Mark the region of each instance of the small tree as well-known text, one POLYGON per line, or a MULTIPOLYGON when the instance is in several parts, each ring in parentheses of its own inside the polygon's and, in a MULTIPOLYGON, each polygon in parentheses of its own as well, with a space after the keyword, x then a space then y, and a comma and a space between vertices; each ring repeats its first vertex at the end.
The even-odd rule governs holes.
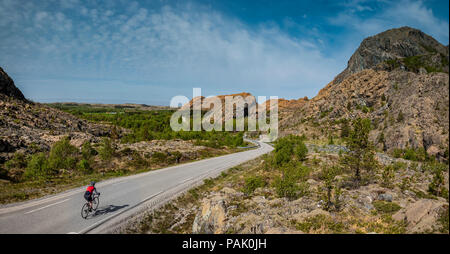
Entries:
POLYGON ((446 192, 445 185, 445 179, 443 173, 442 167, 439 166, 439 164, 434 164, 431 169, 433 174, 433 178, 431 183, 429 185, 429 192, 434 195, 438 196, 442 196, 442 194, 446 192))
POLYGON ((334 145, 334 143, 333 136, 331 135, 329 135, 328 140, 328 144, 330 145, 334 145))
POLYGON ((384 132, 380 132, 380 133, 377 139, 377 142, 382 144, 382 147, 383 151, 386 151, 385 141, 384 132))
POLYGON ((25 168, 24 177, 27 178, 44 178, 51 174, 53 172, 52 171, 49 167, 47 159, 44 153, 41 152, 33 155, 28 163, 26 170, 25 168))
POLYGON ((371 129, 371 123, 369 119, 364 119, 358 118, 353 121, 353 127, 350 133, 346 143, 347 147, 350 151, 343 157, 343 164, 348 168, 354 172, 354 178, 357 184, 359 184, 361 179, 361 172, 364 171, 370 172, 375 168, 377 164, 374 156, 375 154, 375 150, 373 144, 368 140, 369 133, 371 129))
POLYGON ((48 160, 49 164, 49 167, 56 170, 61 169, 71 169, 75 168, 76 164, 76 158, 78 151, 75 146, 71 145, 68 137, 64 137, 64 138, 54 144, 50 151, 48 160))
POLYGON ((327 167, 322 170, 322 173, 321 178, 324 180, 326 192, 325 201, 325 210, 329 210, 333 204, 331 200, 332 200, 332 194, 333 188, 335 191, 335 200, 336 198, 335 206, 339 201, 340 190, 335 180, 335 177, 340 173, 340 169, 338 167, 334 166, 332 167, 327 167))
POLYGON ((348 137, 348 136, 350 132, 350 128, 349 124, 347 120, 345 120, 341 122, 341 138, 345 138, 348 137))
POLYGON ((404 116, 401 110, 398 114, 397 121, 398 122, 403 122, 404 118, 404 116))
POLYGON ((81 151, 83 159, 89 161, 96 152, 95 151, 92 147, 90 142, 88 141, 82 145, 81 151))
POLYGON ((99 150, 99 154, 102 160, 110 160, 113 156, 115 152, 115 148, 111 141, 111 139, 107 138, 103 138, 101 146, 99 150))
POLYGON ((393 181, 395 177, 394 167, 391 165, 387 165, 389 166, 384 167, 382 174, 382 184, 384 187, 391 188, 392 186, 393 181))

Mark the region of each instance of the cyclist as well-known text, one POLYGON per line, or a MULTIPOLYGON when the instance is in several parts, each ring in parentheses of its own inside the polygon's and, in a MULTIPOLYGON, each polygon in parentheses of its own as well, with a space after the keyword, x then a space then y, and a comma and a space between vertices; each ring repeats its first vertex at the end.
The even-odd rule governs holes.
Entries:
POLYGON ((89 203, 90 208, 88 209, 92 210, 92 196, 94 193, 101 194, 96 190, 95 185, 96 181, 91 181, 90 185, 87 188, 85 194, 84 192, 84 197, 89 203))

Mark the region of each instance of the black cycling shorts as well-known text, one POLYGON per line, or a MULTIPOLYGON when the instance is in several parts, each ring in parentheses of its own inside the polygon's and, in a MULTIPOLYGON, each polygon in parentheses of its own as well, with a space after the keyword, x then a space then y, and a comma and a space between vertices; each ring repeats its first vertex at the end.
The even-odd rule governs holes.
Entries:
POLYGON ((86 191, 84 195, 84 197, 87 201, 91 202, 89 201, 92 201, 92 195, 91 194, 93 193, 86 191))

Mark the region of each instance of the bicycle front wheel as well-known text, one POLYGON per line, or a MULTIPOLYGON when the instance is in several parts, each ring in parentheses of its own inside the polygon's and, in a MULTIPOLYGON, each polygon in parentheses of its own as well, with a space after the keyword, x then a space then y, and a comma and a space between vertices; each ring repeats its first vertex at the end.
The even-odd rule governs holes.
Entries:
POLYGON ((93 210, 94 210, 96 211, 98 207, 99 203, 99 199, 100 198, 96 197, 92 200, 92 206, 93 210))
POLYGON ((84 204, 81 210, 81 214, 82 218, 86 219, 88 217, 89 213, 89 206, 86 202, 86 204, 84 204))

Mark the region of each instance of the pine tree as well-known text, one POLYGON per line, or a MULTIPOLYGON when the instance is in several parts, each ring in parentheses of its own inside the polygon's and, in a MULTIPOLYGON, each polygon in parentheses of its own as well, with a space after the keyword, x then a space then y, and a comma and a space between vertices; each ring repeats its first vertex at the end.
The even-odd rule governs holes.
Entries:
POLYGON ((354 172, 354 178, 358 186, 361 179, 361 171, 371 172, 375 168, 377 164, 375 158, 375 150, 373 145, 368 139, 371 128, 371 123, 369 119, 363 119, 359 118, 353 121, 353 127, 349 134, 349 136, 347 139, 347 147, 350 151, 343 157, 343 164, 348 168, 354 172))

